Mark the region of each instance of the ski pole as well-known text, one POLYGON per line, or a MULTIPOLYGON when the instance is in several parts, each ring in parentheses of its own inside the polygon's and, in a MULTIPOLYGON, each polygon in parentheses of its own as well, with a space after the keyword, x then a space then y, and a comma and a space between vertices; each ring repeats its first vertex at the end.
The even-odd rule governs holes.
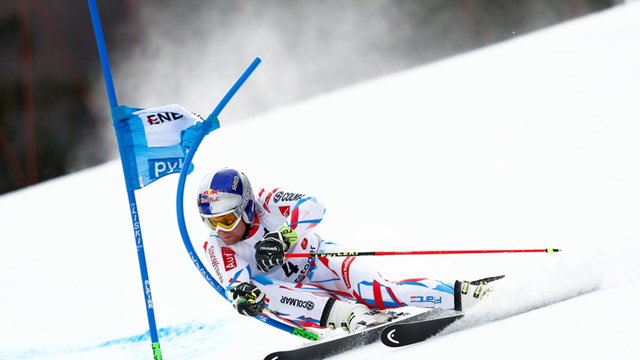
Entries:
POLYGON ((479 254, 502 253, 556 253, 562 250, 555 248, 547 248, 545 249, 513 249, 491 250, 442 250, 420 251, 384 251, 362 252, 349 252, 305 253, 299 253, 285 254, 286 258, 297 258, 320 257, 339 257, 362 256, 379 256, 402 255, 437 255, 460 254, 479 254))

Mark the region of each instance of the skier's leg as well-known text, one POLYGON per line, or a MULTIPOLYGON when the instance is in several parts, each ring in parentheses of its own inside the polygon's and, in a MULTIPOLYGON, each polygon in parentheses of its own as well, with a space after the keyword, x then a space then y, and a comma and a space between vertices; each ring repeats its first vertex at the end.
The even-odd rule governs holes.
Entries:
POLYGON ((263 275, 259 275, 252 278, 251 282, 259 288, 266 296, 266 302, 269 309, 277 313, 282 319, 290 321, 299 326, 308 327, 324 327, 327 325, 322 323, 323 312, 327 304, 338 297, 315 285, 289 283, 277 281, 263 275))
POLYGON ((418 278, 399 281, 391 281, 384 278, 365 263, 361 258, 346 258, 341 266, 345 270, 341 272, 342 282, 345 290, 350 290, 352 295, 357 301, 366 305, 371 308, 382 309, 396 308, 410 305, 420 307, 453 309, 455 304, 454 297, 454 288, 453 284, 429 278, 418 278))
POLYGON ((482 299, 493 290, 493 286, 488 284, 493 278, 477 280, 472 282, 465 281, 444 282, 439 280, 427 278, 417 278, 398 281, 392 281, 385 279, 378 273, 371 274, 367 266, 360 266, 355 259, 348 273, 350 283, 355 283, 353 296, 360 302, 372 308, 385 309, 409 306, 432 308, 452 309, 460 311, 465 311, 474 306, 482 299))
MULTIPOLYGON (((336 300, 330 300, 325 306, 321 324, 330 328, 340 327, 350 332, 358 331, 372 325, 383 323, 392 319, 389 314, 372 309, 362 302, 358 302, 357 293, 350 288, 349 281, 350 265, 354 261, 354 257, 345 258, 327 257, 318 256, 312 262, 311 269, 302 284, 297 284, 296 288, 312 286, 317 289, 322 289, 336 300)), ((327 252, 342 251, 338 245, 319 239, 318 252, 327 252)))
MULTIPOLYGON (((314 274, 305 280, 330 291, 351 297, 371 308, 382 309, 396 308, 409 305, 419 307, 464 310, 474 305, 487 293, 493 288, 483 283, 474 284, 464 281, 447 282, 428 278, 417 278, 398 281, 391 281, 384 278, 359 257, 317 257, 314 269, 314 274)), ((345 251, 337 244, 322 240, 319 247, 319 252, 340 252, 345 251)))
POLYGON ((372 272, 366 264, 354 260, 349 268, 345 283, 351 283, 353 288, 353 296, 360 302, 371 308, 385 309, 409 306, 432 308, 454 309, 460 311, 464 311, 474 306, 485 296, 493 290, 493 286, 486 284, 490 281, 479 280, 474 282, 464 281, 444 282, 439 280, 427 278, 416 278, 397 281, 391 281, 384 278, 378 273, 372 272))
MULTIPOLYGON (((270 291, 286 303, 280 312, 287 314, 288 318, 301 323, 306 321, 307 326, 335 326, 344 328, 350 331, 356 331, 367 326, 381 323, 390 319, 390 315, 370 310, 396 308, 408 305, 431 308, 435 307, 460 310, 459 304, 465 304, 465 297, 461 303, 460 282, 456 282, 455 285, 427 278, 411 279, 395 282, 384 279, 380 274, 374 271, 364 262, 355 257, 324 257, 320 256, 315 259, 308 275, 301 284, 282 284, 270 291), (286 312, 292 310, 290 302, 298 303, 295 299, 313 301, 313 295, 308 292, 324 297, 322 302, 323 310, 318 319, 318 311, 306 313, 298 311, 286 312), (297 298, 290 300, 294 293, 297 298), (352 300, 359 302, 355 305, 352 300)), ((344 251, 336 244, 321 240, 318 248, 320 253, 344 251)), ((470 293, 466 295, 466 304, 474 305, 473 286, 470 293)), ((280 305, 271 300, 269 307, 276 309, 280 305)))

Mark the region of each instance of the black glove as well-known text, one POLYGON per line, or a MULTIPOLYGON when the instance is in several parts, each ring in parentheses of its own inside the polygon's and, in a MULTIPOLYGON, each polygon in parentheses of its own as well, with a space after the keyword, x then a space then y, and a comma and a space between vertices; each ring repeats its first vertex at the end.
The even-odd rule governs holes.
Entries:
POLYGON ((291 245, 297 241, 297 235, 293 229, 286 225, 283 225, 276 231, 268 233, 264 236, 262 240, 256 243, 254 247, 256 250, 255 257, 258 269, 263 272, 267 272, 275 266, 283 265, 285 262, 285 254, 291 246, 291 245))
POLYGON ((233 307, 241 314, 252 317, 260 315, 266 306, 264 294, 254 285, 250 283, 244 282, 230 289, 233 297, 233 307))

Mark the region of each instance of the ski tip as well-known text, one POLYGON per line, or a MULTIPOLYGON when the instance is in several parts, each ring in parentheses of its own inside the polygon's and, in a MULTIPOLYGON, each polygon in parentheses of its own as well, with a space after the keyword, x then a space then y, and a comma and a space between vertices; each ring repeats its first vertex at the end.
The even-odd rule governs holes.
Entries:
POLYGON ((554 248, 550 248, 546 249, 546 252, 549 253, 556 253, 561 251, 560 249, 554 248))

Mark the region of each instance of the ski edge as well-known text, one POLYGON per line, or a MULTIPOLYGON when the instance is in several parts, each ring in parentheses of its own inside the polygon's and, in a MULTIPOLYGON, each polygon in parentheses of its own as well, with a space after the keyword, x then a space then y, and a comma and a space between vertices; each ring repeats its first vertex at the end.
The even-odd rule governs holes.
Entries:
POLYGON ((415 314, 409 314, 408 316, 399 318, 393 322, 378 325, 357 333, 345 335, 345 336, 312 343, 306 346, 299 348, 274 352, 266 356, 263 360, 281 360, 298 359, 303 358, 308 360, 323 359, 340 354, 364 346, 380 341, 380 335, 385 328, 389 326, 414 322, 419 322, 433 316, 433 311, 437 312, 438 308, 433 310, 415 314), (322 351, 323 348, 328 351, 322 351))
POLYGON ((380 335, 380 339, 383 344, 390 347, 403 347, 424 341, 436 335, 453 323, 465 315, 462 313, 447 316, 402 324, 392 324, 385 327, 380 335), (418 326, 428 326, 428 330, 416 334, 404 339, 404 341, 400 341, 394 337, 398 331, 406 330, 418 326))

